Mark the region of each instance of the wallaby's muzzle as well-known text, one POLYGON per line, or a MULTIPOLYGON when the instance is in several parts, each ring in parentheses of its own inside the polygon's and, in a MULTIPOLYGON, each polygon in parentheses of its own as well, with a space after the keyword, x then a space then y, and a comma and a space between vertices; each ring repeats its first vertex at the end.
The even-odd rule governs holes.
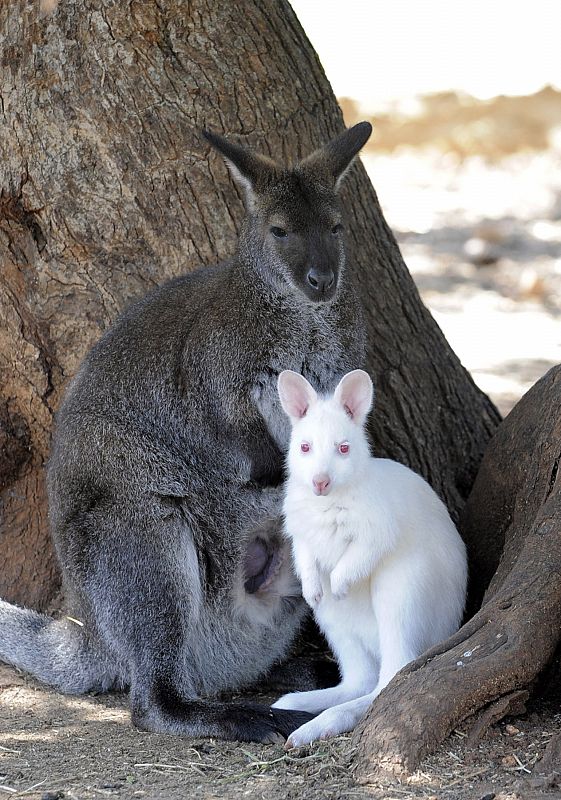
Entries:
POLYGON ((317 293, 318 299, 324 299, 327 294, 332 295, 336 287, 335 275, 332 270, 326 272, 322 272, 313 266, 307 274, 307 282, 312 287, 313 291, 317 293))

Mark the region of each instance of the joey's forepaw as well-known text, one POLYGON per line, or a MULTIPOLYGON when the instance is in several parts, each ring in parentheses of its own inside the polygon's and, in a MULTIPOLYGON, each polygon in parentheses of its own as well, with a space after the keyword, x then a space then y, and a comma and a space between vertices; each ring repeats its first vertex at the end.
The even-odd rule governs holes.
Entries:
POLYGON ((316 609, 319 605, 323 597, 323 592, 321 588, 312 593, 306 592, 302 593, 306 602, 312 609, 316 609))
POLYGON ((323 597, 323 589, 319 575, 313 572, 302 575, 302 594, 307 604, 313 609, 317 608, 323 597))
POLYGON ((336 572, 332 572, 330 578, 331 592, 335 600, 340 600, 347 596, 349 589, 349 585, 348 581, 339 577, 336 572))

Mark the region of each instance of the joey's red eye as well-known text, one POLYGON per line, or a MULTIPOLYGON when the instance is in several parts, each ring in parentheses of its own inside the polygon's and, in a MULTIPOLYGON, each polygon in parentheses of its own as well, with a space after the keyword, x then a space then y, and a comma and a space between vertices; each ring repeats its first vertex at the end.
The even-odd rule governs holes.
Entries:
POLYGON ((310 450, 310 444, 306 442, 302 442, 300 448, 302 453, 308 453, 310 450))
POLYGON ((338 446, 339 453, 343 454, 343 455, 348 453, 350 449, 350 445, 346 442, 342 443, 338 446))

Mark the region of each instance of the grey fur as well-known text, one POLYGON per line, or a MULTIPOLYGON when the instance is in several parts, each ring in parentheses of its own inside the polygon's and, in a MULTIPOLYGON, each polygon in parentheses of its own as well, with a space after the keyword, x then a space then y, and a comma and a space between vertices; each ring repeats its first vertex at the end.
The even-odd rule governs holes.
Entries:
POLYGON ((346 277, 336 182, 370 134, 370 125, 361 123, 291 170, 283 168, 211 133, 204 134, 224 156, 247 193, 248 211, 233 260, 172 280, 126 310, 86 357, 59 410, 48 476, 51 527, 69 604, 68 617, 57 621, 0 601, 0 659, 26 670, 66 693, 130 686, 133 722, 149 730, 270 741, 301 723, 302 715, 198 699, 251 684, 285 656, 305 612, 278 521, 283 459, 290 431, 276 396, 277 373, 286 368, 301 372, 321 391, 330 391, 342 374, 363 364, 364 345, 360 306, 346 277), (310 278, 311 271, 334 276, 334 287, 310 278))

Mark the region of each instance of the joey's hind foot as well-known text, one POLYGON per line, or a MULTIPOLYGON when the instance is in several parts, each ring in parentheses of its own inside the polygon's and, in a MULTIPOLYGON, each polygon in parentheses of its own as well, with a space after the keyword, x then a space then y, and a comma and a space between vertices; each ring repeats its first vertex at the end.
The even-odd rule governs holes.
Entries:
POLYGON ((329 704, 328 693, 331 691, 328 689, 315 690, 304 692, 297 692, 286 694, 277 700, 272 706, 273 710, 278 709, 292 710, 299 712, 306 712, 312 715, 318 714, 326 708, 329 704))
POLYGON ((285 749, 288 750, 310 744, 315 741, 329 739, 352 729, 356 723, 355 719, 349 715, 342 712, 336 705, 335 707, 328 709, 303 725, 291 733, 285 744, 285 749))

